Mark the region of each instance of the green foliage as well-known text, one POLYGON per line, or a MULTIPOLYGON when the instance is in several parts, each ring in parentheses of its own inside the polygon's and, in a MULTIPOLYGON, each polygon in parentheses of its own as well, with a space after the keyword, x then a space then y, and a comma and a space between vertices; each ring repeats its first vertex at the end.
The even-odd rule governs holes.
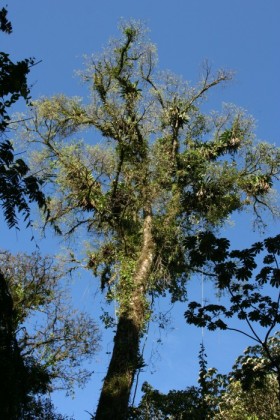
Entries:
POLYGON ((22 213, 26 222, 30 217, 30 203, 33 202, 37 203, 40 208, 45 209, 45 199, 41 189, 42 182, 32 175, 28 175, 29 168, 22 159, 14 159, 13 148, 11 143, 7 140, 0 143, 0 201, 4 214, 4 216, 9 228, 16 227, 18 222, 17 212, 22 213))
POLYGON ((169 419, 192 420, 199 420, 205 418, 203 410, 201 406, 201 397, 198 389, 194 387, 190 387, 184 391, 177 391, 173 390, 168 392, 168 394, 163 394, 158 391, 153 389, 149 384, 144 383, 142 389, 144 395, 138 407, 130 409, 129 419, 138 419, 144 420, 148 419, 159 420, 169 419))
MULTIPOLYGON (((14 256, 6 252, 0 255, 0 270, 5 280, 1 288, 9 298, 9 308, 2 307, 2 313, 7 322, 3 329, 3 333, 7 334, 11 331, 16 342, 17 350, 23 362, 34 361, 37 370, 41 369, 48 378, 46 390, 58 389, 65 389, 71 393, 75 384, 82 386, 91 375, 89 370, 82 368, 82 362, 91 358, 97 351, 99 338, 97 326, 87 314, 76 312, 72 305, 66 286, 62 284, 67 268, 56 264, 48 257, 42 258, 38 253, 30 256, 22 254, 14 256)), ((39 376, 36 375, 40 385, 39 376)))
MULTIPOLYGON (((280 333, 279 331, 268 339, 266 347, 259 345, 249 347, 245 350, 243 355, 238 358, 234 366, 232 375, 235 380, 239 381, 244 391, 246 391, 253 386, 256 388, 262 389, 266 384, 267 378, 273 378, 277 381, 277 375, 279 374, 280 358, 280 348, 279 344, 280 340, 280 333)), ((277 386, 275 386, 275 393, 277 397, 277 386)))
POLYGON ((218 420, 277 420, 279 417, 279 402, 276 395, 277 391, 277 382, 275 378, 267 377, 261 389, 257 387, 253 386, 248 390, 244 391, 239 381, 231 381, 227 387, 226 390, 220 399, 217 412, 214 418, 218 420))
MULTIPOLYGON (((9 129, 9 125, 11 121, 8 111, 15 102, 22 98, 28 103, 30 99, 30 91, 27 82, 27 76, 31 67, 34 63, 34 59, 27 59, 14 63, 10 59, 8 53, 0 52, 0 134, 1 138, 0 147, 0 203, 3 209, 5 220, 10 228, 17 226, 18 220, 17 213, 23 213, 25 220, 30 219, 30 202, 36 202, 41 209, 45 209, 45 201, 43 193, 41 191, 41 182, 34 175, 28 175, 29 169, 25 162, 21 159, 15 159, 12 143, 5 137, 9 129)), ((9 34, 13 31, 11 23, 7 18, 7 11, 4 7, 0 12, 0 30, 9 34)))

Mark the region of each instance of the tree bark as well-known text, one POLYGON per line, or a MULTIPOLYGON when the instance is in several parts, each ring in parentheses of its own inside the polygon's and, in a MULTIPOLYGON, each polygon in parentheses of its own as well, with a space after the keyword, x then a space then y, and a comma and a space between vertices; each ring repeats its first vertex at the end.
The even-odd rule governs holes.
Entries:
POLYGON ((126 303, 124 309, 120 303, 120 315, 114 340, 114 346, 110 363, 104 382, 99 401, 95 417, 96 420, 123 420, 127 418, 127 414, 130 394, 135 374, 139 366, 139 345, 144 324, 146 319, 147 311, 147 305, 145 301, 148 280, 151 272, 155 251, 155 245, 152 234, 152 219, 151 212, 147 211, 144 216, 142 248, 137 262, 136 269, 133 276, 133 282, 132 289, 129 295, 129 304, 126 303))

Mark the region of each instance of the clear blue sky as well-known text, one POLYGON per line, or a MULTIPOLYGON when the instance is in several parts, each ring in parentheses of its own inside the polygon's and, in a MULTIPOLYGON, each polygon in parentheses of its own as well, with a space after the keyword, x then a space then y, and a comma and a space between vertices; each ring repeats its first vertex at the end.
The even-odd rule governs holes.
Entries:
MULTIPOLYGON (((74 71, 83 68, 83 55, 100 51, 110 37, 117 34, 117 25, 120 18, 142 19, 150 29, 150 38, 158 47, 160 68, 170 70, 194 82, 198 80, 202 62, 207 59, 214 69, 224 68, 236 71, 235 79, 224 89, 218 89, 209 99, 209 106, 219 108, 222 102, 231 102, 244 108, 255 117, 257 123, 256 130, 257 137, 280 145, 280 88, 279 79, 280 57, 280 0, 153 0, 105 0, 101 1, 87 0, 46 0, 4 1, 8 5, 9 15, 15 31, 11 36, 1 35, 1 50, 8 52, 16 59, 33 56, 42 62, 32 69, 29 80, 32 85, 32 98, 60 93, 78 96, 87 94, 78 78, 74 76, 74 71)), ((182 315, 184 308, 177 308, 172 316, 173 324, 167 335, 163 332, 159 353, 154 353, 158 346, 159 332, 155 331, 145 353, 147 363, 152 356, 152 376, 149 369, 140 378, 140 386, 145 379, 163 391, 195 384, 198 374, 197 355, 202 332, 185 324, 182 315)), ((85 409, 93 413, 109 357, 106 352, 110 347, 111 337, 104 336, 103 347, 94 366, 96 372, 87 388, 77 392, 75 400, 64 399, 63 395, 56 396, 55 402, 61 413, 72 414, 78 420, 89 419, 85 409)), ((240 337, 227 333, 214 334, 204 333, 209 365, 228 371, 236 358, 249 343, 240 337)), ((249 218, 243 217, 230 232, 236 245, 242 247, 250 243, 253 236, 248 234, 249 218)), ((27 238, 21 232, 9 234, 9 249, 19 249, 27 238)), ((87 276, 79 285, 82 300, 86 296, 92 297, 93 293, 89 292, 93 280, 87 276)), ((200 296, 201 289, 198 281, 190 287, 191 299, 200 296)), ((52 239, 48 236, 44 249, 51 248, 52 239)), ((276 233, 274 225, 269 233, 276 233)), ((0 244, 4 248, 6 240, 0 244)), ((98 299, 94 304, 99 305, 98 299)))

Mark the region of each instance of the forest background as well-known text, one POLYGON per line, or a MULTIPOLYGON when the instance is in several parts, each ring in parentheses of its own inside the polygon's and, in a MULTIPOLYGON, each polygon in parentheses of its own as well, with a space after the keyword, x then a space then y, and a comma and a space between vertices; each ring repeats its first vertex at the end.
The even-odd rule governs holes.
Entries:
MULTIPOLYGON (((81 2, 52 0, 44 3, 33 1, 18 2, 14 1, 6 2, 14 29, 12 36, 1 36, 2 50, 10 53, 12 58, 16 60, 31 56, 43 61, 32 69, 29 79, 32 89, 32 99, 62 93, 71 96, 88 96, 86 89, 73 72, 83 68, 83 55, 100 51, 110 37, 116 35, 118 20, 131 18, 143 20, 151 30, 150 37, 158 48, 160 69, 168 69, 193 83, 198 80, 204 62, 207 58, 213 69, 225 68, 236 71, 235 79, 224 88, 219 88, 210 94, 208 102, 204 105, 206 110, 221 109, 221 102, 231 102, 248 110, 256 120, 256 133, 257 137, 279 145, 279 80, 278 75, 280 60, 279 50, 280 36, 279 22, 280 7, 277 1, 266 3, 259 1, 173 1, 133 2, 125 1, 81 2)), ((200 330, 186 325, 183 316, 186 305, 177 305, 172 312, 168 329, 160 330, 157 323, 151 328, 149 341, 146 346, 145 355, 148 366, 140 377, 140 384, 145 380, 165 393, 170 389, 182 389, 195 383, 198 375, 197 355, 202 335, 200 330)), ((97 355, 95 363, 92 367, 95 373, 85 390, 77 390, 74 400, 66 399, 63 394, 56 394, 53 399, 59 411, 82 420, 89 417, 85 410, 93 412, 110 355, 112 337, 107 332, 103 334, 102 349, 97 355)), ((209 366, 214 366, 224 373, 230 369, 236 358, 249 344, 247 340, 230 333, 203 333, 209 366)), ((60 247, 59 241, 50 231, 43 240, 35 231, 35 240, 30 242, 31 233, 27 231, 7 231, 2 227, 2 247, 14 252, 21 250, 31 252, 38 245, 43 253, 60 247)), ((98 312, 92 311, 92 307, 99 309, 101 298, 96 292, 99 283, 84 271, 73 277, 73 294, 77 307, 91 311, 93 316, 98 320, 98 312)), ((223 233, 231 239, 233 246, 243 248, 259 237, 260 232, 252 232, 252 215, 248 214, 236 218, 234 226, 228 225, 223 233)), ((189 300, 201 298, 201 278, 197 278, 189 285, 189 300)), ((266 234, 278 234, 276 222, 269 220, 266 234)), ((162 301, 160 310, 167 313, 170 308, 166 302, 162 301)), ((16 110, 25 111, 21 103, 16 110)), ((207 298, 207 283, 204 293, 207 298)))

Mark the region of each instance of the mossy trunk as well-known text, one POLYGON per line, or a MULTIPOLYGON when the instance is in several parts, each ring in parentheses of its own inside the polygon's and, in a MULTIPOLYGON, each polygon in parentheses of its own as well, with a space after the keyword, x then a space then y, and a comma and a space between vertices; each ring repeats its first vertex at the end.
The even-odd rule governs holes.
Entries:
POLYGON ((140 336, 140 332, 138 327, 131 319, 121 316, 119 320, 117 330, 114 341, 114 347, 111 360, 100 397, 95 419, 97 420, 106 419, 123 420, 127 418, 127 412, 131 388, 133 383, 134 376, 138 366, 138 355, 140 336))
POLYGON ((132 289, 129 295, 129 302, 120 303, 120 315, 114 340, 114 346, 110 363, 104 382, 99 401, 95 418, 97 420, 123 420, 127 418, 127 414, 130 394, 135 374, 139 366, 139 345, 148 310, 146 302, 147 281, 150 275, 154 258, 155 246, 153 239, 151 226, 152 222, 151 213, 146 213, 143 228, 143 240, 142 247, 133 277, 132 289))

